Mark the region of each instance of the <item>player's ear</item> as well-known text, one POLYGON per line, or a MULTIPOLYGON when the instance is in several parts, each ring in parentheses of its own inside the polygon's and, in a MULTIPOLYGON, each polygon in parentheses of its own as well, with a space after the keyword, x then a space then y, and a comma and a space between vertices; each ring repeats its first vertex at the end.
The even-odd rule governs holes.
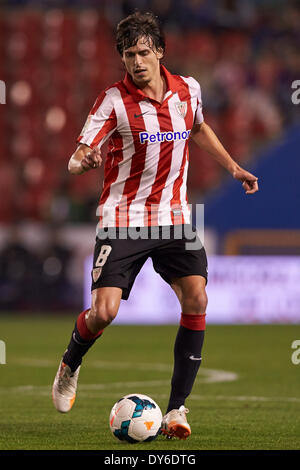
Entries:
POLYGON ((125 70, 127 70, 126 67, 125 61, 122 55, 121 57, 121 62, 125 70))
POLYGON ((162 48, 158 48, 156 52, 156 55, 159 61, 160 60, 163 58, 164 54, 164 52, 162 48))

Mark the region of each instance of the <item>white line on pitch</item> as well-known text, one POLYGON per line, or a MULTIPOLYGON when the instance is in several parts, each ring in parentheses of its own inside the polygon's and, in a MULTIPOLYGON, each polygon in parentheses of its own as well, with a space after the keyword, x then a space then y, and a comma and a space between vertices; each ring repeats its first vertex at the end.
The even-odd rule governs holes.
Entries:
MULTIPOLYGON (((120 382, 101 384, 81 384, 78 388, 78 396, 85 397, 93 396, 93 392, 101 392, 101 397, 114 397, 119 398, 121 395, 119 389, 130 388, 133 393, 143 393, 146 387, 169 386, 169 380, 162 380, 160 381, 120 382)), ((211 395, 200 395, 191 393, 189 400, 206 401, 253 402, 283 402, 300 403, 300 397, 288 397, 244 396, 211 395)), ((47 396, 51 396, 51 386, 46 386, 24 385, 25 386, 7 387, 0 387, 0 393, 19 393, 31 395, 47 396)), ((155 399, 167 399, 169 395, 165 394, 155 394, 155 399)))
MULTIPOLYGON (((199 372, 199 381, 206 383, 211 383, 233 381, 237 380, 238 376, 235 372, 213 369, 202 367, 199 372)), ((119 362, 101 361, 97 360, 87 362, 86 367, 91 368, 114 370, 132 369, 133 366, 131 362, 119 362)), ((57 366, 57 361, 43 359, 29 358, 12 358, 11 363, 19 365, 23 365, 29 367, 35 367, 40 368, 57 366)), ((156 363, 138 363, 134 365, 135 370, 150 370, 164 372, 168 372, 172 371, 172 364, 156 363)))

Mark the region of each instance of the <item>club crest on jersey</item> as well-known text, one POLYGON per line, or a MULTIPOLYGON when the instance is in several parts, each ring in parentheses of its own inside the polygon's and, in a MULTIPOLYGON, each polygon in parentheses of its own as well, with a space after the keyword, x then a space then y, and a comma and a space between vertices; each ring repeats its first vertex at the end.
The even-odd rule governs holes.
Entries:
POLYGON ((102 271, 102 267, 97 267, 92 270, 92 275, 94 283, 95 282, 97 282, 97 280, 98 280, 100 276, 102 271))
POLYGON ((185 118, 185 117, 187 113, 187 102, 185 101, 181 102, 179 102, 175 103, 175 106, 178 113, 181 117, 185 118))

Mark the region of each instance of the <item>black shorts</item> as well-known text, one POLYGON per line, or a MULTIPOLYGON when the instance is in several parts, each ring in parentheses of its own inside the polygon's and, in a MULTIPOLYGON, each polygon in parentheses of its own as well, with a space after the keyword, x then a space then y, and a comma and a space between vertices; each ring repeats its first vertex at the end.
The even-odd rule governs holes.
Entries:
POLYGON ((94 254, 92 276, 92 290, 102 287, 118 287, 122 289, 122 299, 127 300, 137 275, 148 258, 152 259, 154 270, 170 285, 174 279, 190 275, 201 275, 207 280, 207 259, 205 250, 196 232, 195 228, 190 225, 171 225, 173 226, 130 228, 114 228, 100 229, 97 234, 94 254))

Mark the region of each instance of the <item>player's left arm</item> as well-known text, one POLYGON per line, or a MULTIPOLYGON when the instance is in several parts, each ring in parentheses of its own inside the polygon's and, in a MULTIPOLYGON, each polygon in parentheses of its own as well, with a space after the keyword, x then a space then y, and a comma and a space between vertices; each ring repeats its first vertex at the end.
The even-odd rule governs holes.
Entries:
POLYGON ((258 178, 238 165, 229 154, 223 146, 214 132, 204 121, 200 124, 195 124, 191 132, 191 136, 198 146, 213 156, 215 160, 227 169, 227 170, 233 177, 241 182, 246 194, 252 194, 258 191, 258 178))

